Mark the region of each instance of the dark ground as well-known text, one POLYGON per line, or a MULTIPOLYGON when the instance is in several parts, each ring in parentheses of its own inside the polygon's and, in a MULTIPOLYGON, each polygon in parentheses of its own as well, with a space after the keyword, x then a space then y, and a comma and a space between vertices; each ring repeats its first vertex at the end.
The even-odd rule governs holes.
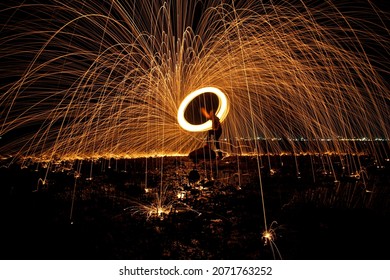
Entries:
POLYGON ((200 160, 196 165, 187 157, 116 160, 101 160, 93 162, 64 162, 49 166, 35 163, 22 168, 20 164, 4 165, 0 168, 1 184, 0 192, 1 200, 0 259, 131 259, 256 259, 335 260, 344 259, 359 260, 388 259, 390 227, 390 162, 385 160, 380 164, 369 157, 359 158, 363 168, 358 176, 350 176, 354 169, 347 163, 355 162, 358 157, 346 156, 342 158, 329 156, 273 156, 260 158, 261 179, 268 230, 273 229, 275 246, 270 246, 262 237, 265 227, 256 157, 230 157, 218 162, 205 162, 200 160), (144 208, 136 205, 150 205, 159 191, 162 180, 167 200, 172 206, 170 213, 162 216, 147 216, 136 211, 144 208), (148 185, 145 187, 145 173, 147 169, 148 185), (41 184, 47 171, 47 182, 41 184), (180 199, 175 195, 182 194, 180 199))

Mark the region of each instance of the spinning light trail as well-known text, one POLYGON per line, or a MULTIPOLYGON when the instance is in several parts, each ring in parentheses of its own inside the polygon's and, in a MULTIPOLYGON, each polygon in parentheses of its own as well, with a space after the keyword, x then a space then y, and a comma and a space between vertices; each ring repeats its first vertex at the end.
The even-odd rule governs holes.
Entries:
POLYGON ((186 96, 180 105, 177 118, 180 126, 186 130, 195 132, 208 130, 212 128, 211 120, 199 125, 194 125, 189 123, 186 119, 184 115, 185 111, 187 107, 191 102, 196 97, 204 93, 208 93, 209 92, 217 95, 219 103, 218 109, 216 111, 216 115, 222 123, 226 117, 228 113, 228 102, 226 97, 222 91, 216 88, 212 87, 207 87, 205 88, 199 89, 193 92, 186 96))

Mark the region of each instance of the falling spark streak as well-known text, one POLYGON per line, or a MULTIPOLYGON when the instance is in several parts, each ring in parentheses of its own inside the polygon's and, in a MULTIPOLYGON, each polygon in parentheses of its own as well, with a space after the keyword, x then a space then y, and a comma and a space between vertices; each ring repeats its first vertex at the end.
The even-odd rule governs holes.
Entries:
MULTIPOLYGON (((197 1, 101 1, 103 3, 53 0, 49 2, 17 5, 3 4, 0 9, 1 26, 0 61, 0 119, 1 153, 44 159, 109 158, 172 155, 185 155, 202 145, 204 133, 183 130, 176 117, 181 103, 192 91, 207 87, 220 89, 229 101, 229 113, 223 123, 222 149, 233 155, 232 147, 237 144, 241 153, 258 152, 255 136, 263 137, 274 152, 282 152, 280 141, 271 141, 275 136, 287 139, 303 136, 312 140, 307 143, 310 151, 355 152, 356 146, 339 138, 353 139, 359 137, 389 139, 389 90, 380 74, 388 75, 388 30, 385 25, 386 15, 374 7, 363 10, 364 20, 351 12, 344 13, 329 1, 317 6, 311 1, 235 1, 207 1, 202 4, 197 1)), ((300 142, 290 140, 294 152, 302 151, 300 142)), ((374 140, 367 147, 374 150, 374 140)))

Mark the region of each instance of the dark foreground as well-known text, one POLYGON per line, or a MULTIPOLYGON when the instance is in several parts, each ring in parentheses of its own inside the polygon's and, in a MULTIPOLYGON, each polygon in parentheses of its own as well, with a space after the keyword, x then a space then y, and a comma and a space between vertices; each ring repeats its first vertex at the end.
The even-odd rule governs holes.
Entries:
POLYGON ((254 157, 227 158, 221 161, 200 161, 195 164, 187 157, 122 160, 103 160, 92 162, 64 162, 51 166, 37 163, 22 167, 18 164, 4 165, 0 168, 1 182, 1 206, 0 253, 1 259, 176 259, 306 259, 329 260, 349 259, 356 260, 388 259, 388 252, 390 248, 390 163, 384 159, 380 164, 369 157, 359 157, 362 168, 353 167, 358 157, 302 156, 274 156, 258 158, 254 157), (163 204, 169 206, 164 213, 158 214, 152 206, 162 192, 163 204), (273 234, 274 245, 262 237, 266 225, 273 234), (266 223, 264 222, 263 205, 265 210, 266 223))

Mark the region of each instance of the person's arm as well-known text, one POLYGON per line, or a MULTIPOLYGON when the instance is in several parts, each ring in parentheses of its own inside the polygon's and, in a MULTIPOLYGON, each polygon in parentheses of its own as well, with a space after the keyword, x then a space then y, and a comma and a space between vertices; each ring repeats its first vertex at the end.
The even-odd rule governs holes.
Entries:
POLYGON ((204 116, 208 119, 210 119, 210 116, 204 107, 201 107, 201 111, 204 116))

